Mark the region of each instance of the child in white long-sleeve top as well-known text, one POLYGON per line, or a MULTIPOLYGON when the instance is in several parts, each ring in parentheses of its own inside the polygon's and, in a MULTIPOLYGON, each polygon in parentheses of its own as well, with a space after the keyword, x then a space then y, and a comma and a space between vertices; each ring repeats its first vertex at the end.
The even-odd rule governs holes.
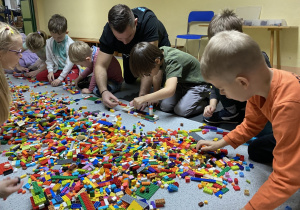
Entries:
POLYGON ((67 34, 68 33, 67 28, 67 22, 66 18, 60 15, 56 14, 51 17, 48 23, 48 28, 52 37, 46 41, 46 56, 47 60, 46 61, 47 69, 39 73, 35 78, 39 81, 50 81, 52 86, 57 86, 61 84, 65 80, 66 84, 70 79, 70 81, 74 80, 78 77, 79 73, 79 68, 69 60, 68 53, 69 46, 74 42, 67 34))

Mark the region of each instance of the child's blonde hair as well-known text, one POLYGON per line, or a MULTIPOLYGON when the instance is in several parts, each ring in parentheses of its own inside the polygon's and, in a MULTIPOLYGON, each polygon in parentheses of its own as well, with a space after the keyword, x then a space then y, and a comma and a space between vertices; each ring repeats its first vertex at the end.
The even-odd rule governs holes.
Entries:
POLYGON ((91 57, 93 51, 90 46, 86 43, 81 41, 76 41, 70 45, 69 48, 69 58, 72 63, 76 63, 85 61, 87 57, 91 57))
MULTIPOLYGON (((10 111, 9 112, 11 100, 11 96, 8 84, 6 78, 4 74, 4 70, 2 68, 2 63, 0 63, 0 105, 1 109, 0 116, 0 124, 2 124, 8 119, 10 111)), ((16 37, 20 36, 20 35, 19 31, 15 28, 4 23, 0 22, 0 53, 6 53, 10 48, 14 46, 14 42, 16 37)))
POLYGON ((266 65, 262 54, 260 48, 256 42, 249 36, 240 32, 234 31, 224 31, 218 33, 210 39, 204 51, 200 64, 201 73, 206 80, 209 80, 212 76, 222 78, 234 79, 238 74, 246 74, 256 69, 262 65, 266 65))
POLYGON ((6 52, 12 47, 14 46, 15 37, 16 38, 20 36, 20 35, 19 31, 14 27, 2 22, 0 22, 0 50, 6 52))
POLYGON ((29 50, 33 51, 37 51, 45 47, 47 38, 47 34, 43 31, 40 30, 40 31, 30 33, 26 38, 26 45, 29 50))

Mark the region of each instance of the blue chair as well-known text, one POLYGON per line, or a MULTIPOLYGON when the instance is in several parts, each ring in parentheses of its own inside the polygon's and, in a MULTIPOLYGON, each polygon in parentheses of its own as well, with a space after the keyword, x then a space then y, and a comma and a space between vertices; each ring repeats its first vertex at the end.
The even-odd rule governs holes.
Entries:
POLYGON ((177 35, 175 41, 175 49, 177 46, 177 39, 186 39, 186 52, 188 48, 188 45, 187 40, 199 40, 198 55, 198 59, 199 61, 200 44, 201 40, 203 37, 207 37, 207 35, 201 35, 193 34, 189 34, 191 24, 195 22, 200 22, 209 23, 213 17, 214 16, 214 12, 212 11, 193 11, 189 13, 187 30, 187 34, 183 35, 177 35))

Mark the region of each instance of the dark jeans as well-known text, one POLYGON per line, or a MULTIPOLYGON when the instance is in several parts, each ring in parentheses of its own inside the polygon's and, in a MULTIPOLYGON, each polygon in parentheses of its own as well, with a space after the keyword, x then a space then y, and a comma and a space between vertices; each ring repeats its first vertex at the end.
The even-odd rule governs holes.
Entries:
POLYGON ((263 163, 272 163, 273 159, 273 151, 276 145, 276 141, 273 135, 274 134, 269 134, 267 135, 266 135, 259 137, 251 142, 248 147, 248 151, 249 157, 250 159, 256 162, 263 163))

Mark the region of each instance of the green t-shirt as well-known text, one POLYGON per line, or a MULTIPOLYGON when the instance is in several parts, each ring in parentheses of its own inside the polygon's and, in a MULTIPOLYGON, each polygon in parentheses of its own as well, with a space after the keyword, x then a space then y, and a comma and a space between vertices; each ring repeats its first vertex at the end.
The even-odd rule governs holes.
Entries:
POLYGON ((172 78, 173 77, 177 77, 178 79, 178 83, 194 83, 198 84, 204 82, 205 82, 201 74, 199 61, 196 58, 189 54, 174 48, 164 46, 159 48, 164 51, 164 61, 160 69, 166 74, 166 79, 172 78))

